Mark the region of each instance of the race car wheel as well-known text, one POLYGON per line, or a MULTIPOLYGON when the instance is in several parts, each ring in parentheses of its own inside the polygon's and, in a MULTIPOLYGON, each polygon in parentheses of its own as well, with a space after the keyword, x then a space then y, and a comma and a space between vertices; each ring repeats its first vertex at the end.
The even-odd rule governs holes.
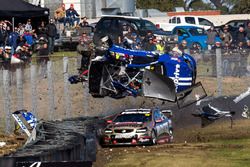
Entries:
POLYGON ((172 127, 169 131, 169 143, 172 143, 173 141, 173 131, 172 127))
POLYGON ((151 145, 155 145, 157 140, 155 131, 152 131, 151 134, 151 145))

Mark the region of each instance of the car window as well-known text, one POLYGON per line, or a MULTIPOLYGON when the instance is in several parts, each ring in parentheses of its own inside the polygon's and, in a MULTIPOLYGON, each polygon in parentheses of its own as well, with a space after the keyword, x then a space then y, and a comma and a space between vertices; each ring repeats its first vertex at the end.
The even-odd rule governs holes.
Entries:
POLYGON ((233 21, 229 23, 228 24, 228 25, 234 28, 238 28, 239 26, 244 25, 244 22, 242 21, 233 21))
POLYGON ((181 35, 187 34, 186 30, 185 30, 181 28, 178 28, 174 30, 174 34, 178 35, 179 36, 183 36, 181 35))
POLYGON ((177 24, 180 24, 181 22, 179 17, 177 17, 177 24))
POLYGON ((103 20, 103 21, 100 26, 97 27, 103 29, 108 29, 112 26, 111 25, 112 20, 108 20, 110 19, 106 20, 103 20))
POLYGON ((176 23, 176 17, 174 17, 170 20, 173 20, 170 22, 175 23, 176 23))
POLYGON ((134 25, 134 26, 141 30, 148 30, 153 31, 158 30, 156 26, 151 22, 147 20, 139 19, 138 20, 134 19, 135 20, 131 20, 131 25, 135 24, 134 25))
POLYGON ((151 113, 137 113, 133 114, 121 114, 117 116, 113 122, 144 122, 142 123, 146 122, 151 121, 152 116, 151 113))
POLYGON ((185 17, 185 19, 186 23, 193 24, 195 24, 195 20, 194 17, 185 17))
POLYGON ((193 36, 197 36, 206 35, 205 32, 205 30, 201 28, 191 28, 190 30, 189 28, 189 33, 193 36))
POLYGON ((209 26, 213 26, 213 23, 212 23, 206 19, 202 18, 198 18, 199 24, 202 25, 209 26))

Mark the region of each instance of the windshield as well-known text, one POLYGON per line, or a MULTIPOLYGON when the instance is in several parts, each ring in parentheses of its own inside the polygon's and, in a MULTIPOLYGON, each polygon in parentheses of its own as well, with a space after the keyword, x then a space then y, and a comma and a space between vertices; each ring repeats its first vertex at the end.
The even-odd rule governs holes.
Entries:
POLYGON ((142 123, 150 121, 152 117, 150 113, 147 113, 143 114, 124 114, 118 115, 114 121, 112 122, 142 122, 142 123))
POLYGON ((135 20, 131 21, 138 27, 138 29, 142 30, 146 30, 153 31, 158 30, 156 26, 151 22, 147 20, 141 20, 143 19, 139 20, 135 20))
POLYGON ((206 35, 205 32, 205 30, 201 28, 190 28, 189 31, 192 36, 197 36, 206 35))

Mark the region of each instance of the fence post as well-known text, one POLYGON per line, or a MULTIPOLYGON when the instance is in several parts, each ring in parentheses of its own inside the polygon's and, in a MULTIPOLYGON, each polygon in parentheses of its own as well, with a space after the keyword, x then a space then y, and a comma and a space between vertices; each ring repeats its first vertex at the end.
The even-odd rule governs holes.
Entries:
POLYGON ((10 82, 10 71, 5 69, 3 72, 3 91, 4 103, 5 119, 5 133, 9 133, 11 131, 11 127, 10 123, 11 125, 10 119, 11 121, 11 90, 10 85, 11 87, 10 82))
POLYGON ((36 117, 38 117, 37 104, 37 68, 36 68, 37 66, 32 64, 30 70, 30 74, 31 90, 31 96, 32 108, 31 112, 32 111, 36 117))
POLYGON ((49 104, 49 119, 52 120, 54 119, 55 113, 55 105, 54 90, 54 85, 53 74, 53 70, 52 65, 54 64, 50 61, 47 62, 47 66, 48 82, 48 88, 49 104))
POLYGON ((216 48, 216 64, 217 80, 217 96, 221 96, 222 94, 222 59, 221 48, 216 48))
POLYGON ((64 57, 63 60, 63 66, 64 82, 64 96, 65 112, 66 118, 69 118, 71 114, 71 108, 69 88, 69 84, 68 77, 69 79, 68 68, 68 57, 64 57))
POLYGON ((23 76, 22 74, 23 70, 22 72, 22 67, 20 66, 18 66, 16 70, 16 78, 17 94, 17 110, 25 109, 24 108, 24 104, 23 89, 23 80, 22 76, 23 76))
POLYGON ((89 98, 88 87, 87 83, 84 83, 83 86, 83 106, 84 112, 85 114, 83 115, 88 116, 89 104, 89 98))

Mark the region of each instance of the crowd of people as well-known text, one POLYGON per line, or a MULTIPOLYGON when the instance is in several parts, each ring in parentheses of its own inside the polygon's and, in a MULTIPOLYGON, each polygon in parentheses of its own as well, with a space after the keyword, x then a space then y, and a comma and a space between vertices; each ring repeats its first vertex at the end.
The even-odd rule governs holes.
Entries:
POLYGON ((32 20, 28 18, 26 24, 18 23, 17 26, 13 25, 10 21, 6 20, 0 20, 0 58, 1 64, 7 65, 22 62, 26 62, 24 63, 30 62, 33 51, 38 51, 38 55, 46 56, 48 57, 49 54, 53 54, 54 46, 54 41, 57 33, 57 29, 52 18, 47 25, 43 20, 37 28, 32 27, 32 20), (45 50, 47 50, 45 55, 45 50), (46 43, 46 45, 42 44, 46 43))
POLYGON ((59 23, 63 23, 64 27, 82 27, 88 25, 87 18, 88 17, 82 17, 80 23, 80 16, 76 10, 74 8, 74 4, 70 4, 70 6, 66 11, 65 5, 63 2, 55 11, 54 16, 55 20, 59 22, 59 23))
POLYGON ((211 50, 215 45, 216 47, 216 39, 215 41, 216 36, 219 36, 221 40, 222 41, 220 45, 221 45, 222 49, 228 52, 232 50, 237 49, 241 50, 250 49, 250 21, 245 28, 243 24, 239 26, 237 31, 233 31, 228 24, 224 26, 222 31, 216 31, 214 27, 212 27, 208 30, 207 35, 208 39, 207 37, 208 50, 211 50))

